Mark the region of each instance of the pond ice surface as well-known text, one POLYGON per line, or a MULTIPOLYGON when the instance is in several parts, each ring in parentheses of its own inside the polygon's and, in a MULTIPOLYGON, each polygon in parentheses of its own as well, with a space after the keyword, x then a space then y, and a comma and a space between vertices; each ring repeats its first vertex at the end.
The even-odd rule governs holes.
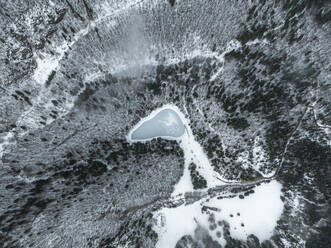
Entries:
POLYGON ((185 133, 185 129, 183 123, 177 113, 173 110, 169 108, 165 108, 155 114, 149 119, 145 120, 141 123, 139 123, 137 128, 136 128, 131 132, 130 137, 133 141, 136 140, 147 140, 158 137, 168 137, 177 138, 181 136, 185 133))

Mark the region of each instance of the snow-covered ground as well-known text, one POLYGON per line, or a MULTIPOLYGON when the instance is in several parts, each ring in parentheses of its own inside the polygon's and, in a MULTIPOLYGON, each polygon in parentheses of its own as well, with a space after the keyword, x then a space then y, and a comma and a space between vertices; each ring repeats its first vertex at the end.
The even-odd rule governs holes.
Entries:
MULTIPOLYGON (((230 235, 236 239, 245 240, 249 234, 254 234, 261 241, 268 239, 272 236, 273 231, 283 210, 283 204, 280 198, 281 194, 281 185, 276 180, 269 183, 265 183, 255 188, 253 193, 243 198, 243 196, 239 197, 218 199, 216 196, 212 198, 208 197, 187 205, 183 204, 175 208, 163 208, 153 214, 157 222, 153 229, 158 233, 159 239, 157 245, 158 248, 165 248, 174 247, 180 238, 186 235, 190 235, 194 236, 195 230, 199 226, 209 231, 209 235, 216 241, 223 245, 226 243, 223 232, 224 221, 229 224, 230 235), (210 215, 213 215, 213 222, 210 221, 210 215), (214 228, 210 228, 213 224, 214 228)), ((201 146, 194 138, 189 124, 190 122, 180 110, 174 105, 168 104, 155 110, 131 129, 127 137, 128 142, 146 142, 154 138, 139 140, 132 140, 131 136, 134 131, 141 126, 144 122, 152 119, 161 111, 165 109, 170 109, 176 112, 185 127, 186 132, 181 137, 161 137, 166 139, 175 140, 179 143, 184 152, 185 164, 183 176, 175 186, 172 195, 173 199, 179 198, 186 193, 194 191, 189 169, 189 165, 194 162, 197 166, 197 171, 207 180, 207 187, 204 191, 214 187, 224 185, 221 175, 215 172, 201 146)))
POLYGON ((223 185, 224 178, 218 173, 214 170, 211 164, 203 150, 202 146, 196 141, 189 126, 189 121, 185 119, 186 125, 187 133, 183 135, 180 141, 180 147, 183 149, 184 153, 185 162, 184 173, 180 180, 175 186, 172 196, 175 196, 179 194, 183 194, 187 192, 193 192, 193 187, 190 175, 189 168, 190 163, 194 163, 197 167, 196 169, 199 173, 207 182, 207 189, 220 185, 223 185))
POLYGON ((241 240, 246 240, 248 236, 252 234, 259 238, 260 241, 266 240, 271 237, 283 210, 283 203, 280 198, 281 194, 281 184, 275 181, 269 183, 265 183, 253 189, 255 192, 241 200, 238 196, 234 198, 216 199, 218 197, 203 199, 189 205, 182 205, 176 208, 164 208, 155 213, 155 217, 157 222, 153 229, 158 233, 159 239, 156 248, 165 248, 174 247, 180 238, 186 235, 190 235, 194 236, 195 231, 198 226, 208 230, 210 236, 222 245, 225 245, 223 226, 225 220, 229 225, 229 230, 231 237, 241 240), (214 210, 203 211, 204 206, 214 210), (213 215, 212 221, 209 217, 213 215))

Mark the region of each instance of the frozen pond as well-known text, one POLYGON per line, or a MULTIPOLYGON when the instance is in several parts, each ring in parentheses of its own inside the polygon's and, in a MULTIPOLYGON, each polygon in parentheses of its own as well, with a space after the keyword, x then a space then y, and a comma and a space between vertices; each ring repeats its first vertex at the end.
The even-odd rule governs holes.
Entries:
MULTIPOLYGON (((213 187, 220 184, 219 178, 222 177, 216 172, 215 172, 201 146, 194 138, 189 124, 190 122, 180 110, 179 108, 171 104, 167 104, 153 111, 146 117, 144 118, 135 125, 128 134, 127 138, 129 142, 143 142, 151 140, 158 137, 171 140, 176 140, 179 144, 184 153, 185 165, 183 175, 176 185, 172 194, 174 196, 188 192, 194 191, 188 164, 193 163, 197 165, 196 171, 207 181, 207 187, 213 187)), ((200 190, 208 190, 206 188, 200 190)))
POLYGON ((178 138, 182 136, 185 132, 185 128, 183 123, 180 117, 175 111, 170 108, 166 108, 156 112, 152 113, 149 118, 139 122, 137 126, 130 132, 129 137, 132 141, 149 140, 157 137, 170 138, 178 138))

